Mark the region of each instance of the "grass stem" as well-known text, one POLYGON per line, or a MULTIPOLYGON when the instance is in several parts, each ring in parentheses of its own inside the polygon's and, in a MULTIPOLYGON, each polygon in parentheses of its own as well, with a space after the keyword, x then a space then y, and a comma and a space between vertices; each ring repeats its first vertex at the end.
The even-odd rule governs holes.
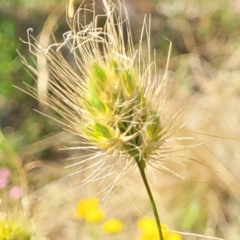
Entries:
POLYGON ((160 220, 156 205, 152 194, 150 186, 149 186, 147 178, 145 172, 145 163, 143 159, 137 159, 135 158, 136 161, 141 175, 143 181, 147 191, 151 204, 151 205, 154 215, 158 230, 160 240, 164 240, 162 231, 161 226, 160 220))

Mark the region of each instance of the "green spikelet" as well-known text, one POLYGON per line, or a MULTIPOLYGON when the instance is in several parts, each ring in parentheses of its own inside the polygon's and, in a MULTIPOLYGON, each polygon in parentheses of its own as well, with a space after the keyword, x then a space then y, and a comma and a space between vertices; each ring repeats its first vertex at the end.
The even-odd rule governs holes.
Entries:
POLYGON ((109 60, 106 64, 102 61, 102 65, 94 63, 89 75, 88 81, 85 86, 85 93, 82 97, 82 106, 86 114, 82 116, 85 123, 83 126, 83 131, 87 139, 96 145, 106 150, 113 149, 119 149, 134 157, 142 155, 146 160, 159 145, 153 143, 159 143, 162 129, 160 119, 156 112, 152 110, 150 102, 144 95, 143 88, 133 69, 121 69, 115 61, 109 60))

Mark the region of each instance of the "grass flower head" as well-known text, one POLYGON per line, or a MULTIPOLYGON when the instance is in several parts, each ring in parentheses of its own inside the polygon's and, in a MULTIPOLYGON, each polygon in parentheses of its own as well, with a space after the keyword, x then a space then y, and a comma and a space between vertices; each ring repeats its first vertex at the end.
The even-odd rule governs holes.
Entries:
MULTIPOLYGON (((81 172, 87 169, 91 169, 91 174, 82 182, 97 181, 111 175, 116 175, 115 180, 110 183, 108 194, 120 179, 124 179, 127 173, 131 172, 133 167, 137 166, 140 172, 151 202, 159 232, 161 232, 160 222, 157 216, 157 210, 145 173, 146 165, 153 165, 163 158, 164 143, 171 136, 174 126, 164 110, 164 96, 163 91, 164 79, 160 81, 156 76, 155 62, 151 59, 149 30, 145 20, 139 43, 139 49, 134 49, 127 14, 122 3, 116 4, 109 0, 102 0, 105 15, 96 15, 94 4, 79 8, 73 20, 73 24, 69 24, 72 29, 63 35, 64 39, 63 43, 55 43, 44 49, 34 38, 34 43, 31 42, 32 37, 29 33, 29 48, 34 54, 44 56, 50 76, 48 83, 48 98, 40 100, 52 108, 66 120, 63 124, 68 131, 80 137, 83 142, 76 148, 89 150, 89 154, 79 159, 77 172, 81 172), (74 65, 68 63, 62 54, 62 48, 67 48, 74 59, 74 65), (144 33, 147 37, 148 53, 146 59, 143 55, 142 46, 144 33), (104 21, 104 26, 99 28, 98 21, 104 21), (89 13, 93 17, 91 21, 87 23, 89 13)), ((29 69, 39 77, 43 74, 25 62, 29 69)), ((38 97, 37 92, 30 88, 29 92, 38 97)), ((163 239, 162 233, 159 239, 163 239)))
MULTIPOLYGON (((164 96, 163 91, 164 79, 159 80, 156 74, 155 63, 150 56, 150 38, 148 37, 148 52, 147 60, 143 57, 142 46, 143 37, 140 38, 139 50, 134 49, 131 33, 126 11, 123 10, 124 6, 120 2, 117 6, 111 1, 103 0, 105 15, 96 16, 94 5, 79 8, 74 18, 71 30, 63 35, 64 39, 63 43, 55 43, 44 49, 35 39, 31 42, 32 37, 29 29, 29 50, 37 56, 44 55, 50 75, 48 82, 48 98, 39 100, 48 105, 67 121, 60 120, 66 130, 80 137, 82 141, 78 149, 89 150, 89 154, 79 158, 77 172, 92 168, 92 173, 84 182, 95 181, 117 173, 116 181, 112 181, 109 191, 120 179, 125 177, 127 172, 131 172, 130 166, 135 166, 134 162, 143 168, 149 165, 157 164, 163 157, 162 149, 166 140, 172 135, 174 126, 164 110, 164 96), (67 48, 74 59, 74 66, 70 65, 63 56, 61 52, 62 48, 67 48), (93 19, 88 23, 83 20, 88 13, 93 14, 93 19), (98 27, 98 23, 103 18, 105 22, 104 28, 98 27)), ((39 71, 30 65, 23 59, 24 63, 38 78, 41 74, 39 71)), ((28 86, 27 92, 38 98, 38 94, 36 90, 28 86)), ((149 36, 148 28, 145 21, 142 33, 149 36)))

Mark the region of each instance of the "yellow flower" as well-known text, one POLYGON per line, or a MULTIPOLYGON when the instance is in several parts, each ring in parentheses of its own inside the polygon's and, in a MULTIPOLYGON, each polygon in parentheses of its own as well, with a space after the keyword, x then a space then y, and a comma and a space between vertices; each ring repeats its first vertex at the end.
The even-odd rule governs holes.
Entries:
POLYGON ((96 222, 101 221, 104 217, 104 212, 99 208, 99 204, 98 199, 94 198, 90 198, 88 199, 82 200, 78 202, 77 206, 74 213, 75 218, 79 219, 83 219, 88 222, 96 222))
POLYGON ((138 227, 144 232, 151 232, 157 230, 157 227, 155 223, 152 219, 148 218, 144 218, 146 217, 142 218, 138 221, 138 227))
POLYGON ((90 210, 86 212, 85 216, 85 220, 88 222, 98 222, 102 220, 103 220, 104 216, 104 212, 100 209, 92 209, 94 210, 90 210))
POLYGON ((143 234, 137 239, 140 240, 159 240, 159 236, 157 232, 156 234, 155 232, 151 234, 143 234))
POLYGON ((120 232, 122 229, 123 225, 121 221, 116 219, 110 219, 105 222, 104 223, 102 226, 102 228, 104 232, 112 234, 120 232))
POLYGON ((84 218, 86 214, 87 211, 91 209, 97 209, 99 205, 99 203, 97 199, 95 198, 88 198, 90 199, 81 200, 79 201, 75 210, 75 216, 78 218, 84 218))
POLYGON ((3 219, 1 220, 0 221, 0 239, 3 240, 15 239, 28 240, 32 239, 32 237, 28 230, 26 226, 22 225, 22 223, 11 219, 3 219))
MULTIPOLYGON (((138 226, 142 232, 142 234, 146 237, 144 238, 139 238, 142 239, 155 239, 154 237, 156 236, 156 240, 157 239, 159 239, 159 235, 156 223, 155 222, 153 219, 144 217, 145 218, 141 218, 138 222, 138 226), (151 236, 153 238, 150 238, 151 236), (147 238, 148 236, 149 238, 147 238)), ((164 238, 166 234, 166 225, 163 225, 162 223, 162 231, 164 238)))
MULTIPOLYGON (((159 240, 159 235, 156 223, 155 222, 153 219, 144 217, 145 218, 141 218, 138 222, 138 226, 141 231, 141 234, 138 240, 159 240)), ((165 224, 161 224, 164 240, 182 240, 181 235, 177 233, 168 232, 167 227, 165 224)))
POLYGON ((180 234, 171 232, 169 232, 168 231, 166 240, 182 240, 182 238, 180 234))

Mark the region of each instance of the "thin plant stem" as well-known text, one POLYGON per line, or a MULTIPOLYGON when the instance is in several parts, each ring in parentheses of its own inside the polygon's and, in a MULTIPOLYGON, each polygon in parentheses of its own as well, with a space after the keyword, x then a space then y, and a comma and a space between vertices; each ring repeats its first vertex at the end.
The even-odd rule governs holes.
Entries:
POLYGON ((153 211, 157 226, 160 240, 164 240, 162 231, 161 226, 161 224, 159 216, 155 202, 155 201, 152 194, 150 186, 149 186, 147 178, 145 172, 145 163, 143 159, 137 159, 135 158, 137 164, 143 181, 147 191, 151 204, 152 209, 153 211))

